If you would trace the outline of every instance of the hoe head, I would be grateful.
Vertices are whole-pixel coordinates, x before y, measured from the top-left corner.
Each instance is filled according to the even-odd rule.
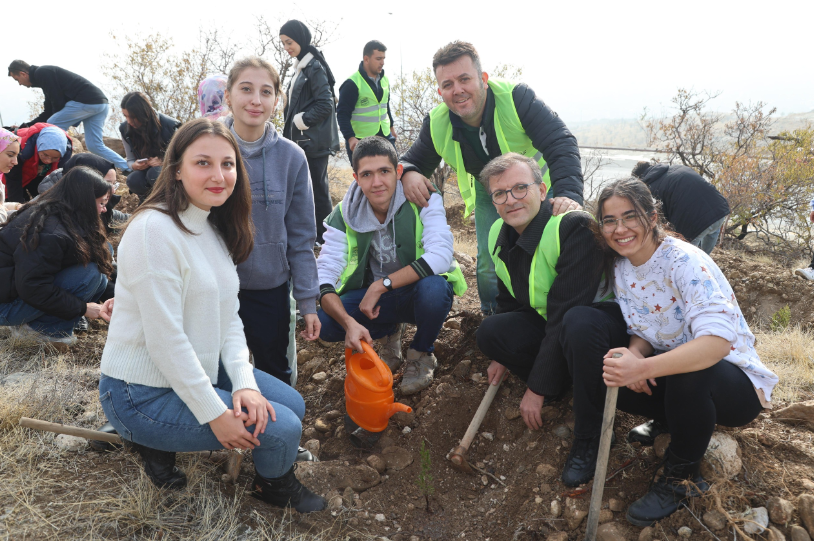
[[[465,473],[475,473],[466,460],[468,449],[460,445],[451,452],[450,459],[452,467],[458,471]]]

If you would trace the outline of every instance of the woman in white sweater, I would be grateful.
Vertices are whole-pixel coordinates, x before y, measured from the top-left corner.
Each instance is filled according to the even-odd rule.
[[[199,118],[178,129],[165,155],[161,174],[147,201],[133,215],[120,244],[115,313],[110,300],[105,309],[112,315],[108,338],[101,361],[100,399],[106,415],[119,434],[141,454],[146,474],[160,487],[181,488],[187,479],[175,466],[175,452],[221,449],[252,449],[256,472],[252,495],[280,507],[290,505],[302,513],[324,509],[325,501],[297,482],[292,465],[297,452],[305,406],[301,396],[289,386],[252,367],[238,311],[236,263],[246,260],[252,248],[251,200],[248,181],[235,138],[223,124]]]
[[[606,387],[620,387],[617,408],[661,422],[671,436],[662,473],[648,493],[628,507],[627,520],[633,524],[646,527],[674,512],[684,500],[705,491],[709,487],[700,475],[700,464],[716,425],[739,427],[751,422],[770,402],[778,377],[763,365],[754,348],[755,339],[746,323],[729,283],[711,258],[700,249],[668,233],[659,222],[658,208],[647,186],[637,178],[619,180],[603,189],[596,204],[597,235],[606,254],[605,275],[613,289],[620,309],[613,314],[590,307],[579,307],[569,311],[562,325],[573,327],[566,335],[590,337],[579,344],[563,343],[563,349],[578,353],[579,365],[572,371],[574,382],[575,441],[562,478],[568,485],[589,480],[594,470]],[[585,433],[593,433],[594,440],[585,442]]]

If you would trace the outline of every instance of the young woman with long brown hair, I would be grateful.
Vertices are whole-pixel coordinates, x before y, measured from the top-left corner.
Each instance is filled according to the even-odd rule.
[[[157,486],[179,488],[186,484],[186,476],[175,467],[175,452],[221,449],[252,449],[256,472],[252,495],[274,505],[310,512],[323,509],[326,502],[296,481],[293,464],[298,448],[305,405],[301,396],[289,386],[251,366],[238,308],[239,281],[235,266],[246,260],[253,248],[250,186],[236,140],[224,124],[203,118],[191,121],[178,130],[166,153],[161,174],[149,198],[135,211],[119,246],[119,270],[114,311],[112,299],[105,304],[112,314],[110,328],[101,363],[100,398],[107,417],[118,433],[140,453],[146,473]]]

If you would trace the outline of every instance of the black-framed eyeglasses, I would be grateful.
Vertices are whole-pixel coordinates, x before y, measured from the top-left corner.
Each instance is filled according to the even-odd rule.
[[[536,185],[533,183],[521,183],[514,186],[509,190],[497,190],[491,193],[490,196],[494,204],[503,204],[507,202],[509,193],[511,193],[515,200],[520,200],[526,197],[530,187]]]
[[[601,226],[604,233],[613,233],[617,229],[620,222],[628,229],[634,229],[640,226],[639,215],[634,213],[626,215],[621,218],[606,218],[601,221]]]

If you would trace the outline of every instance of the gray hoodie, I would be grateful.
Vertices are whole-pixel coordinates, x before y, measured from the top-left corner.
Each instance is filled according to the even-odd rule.
[[[316,313],[316,301],[319,291],[316,262],[313,251],[316,235],[313,192],[305,154],[297,145],[279,136],[273,125],[267,122],[263,146],[250,152],[241,147],[241,154],[249,176],[252,195],[252,217],[255,227],[254,248],[248,259],[237,267],[241,290],[266,290],[276,288],[292,278],[293,295],[302,314]],[[222,119],[234,134],[233,117]]]
[[[373,281],[383,278],[403,268],[397,257],[396,250],[395,227],[394,215],[406,201],[401,182],[397,182],[396,189],[392,197],[384,225],[376,217],[369,201],[362,191],[358,184],[353,182],[347,192],[342,203],[342,216],[351,229],[358,233],[364,233],[373,232],[369,255],[369,267],[373,274]]]

